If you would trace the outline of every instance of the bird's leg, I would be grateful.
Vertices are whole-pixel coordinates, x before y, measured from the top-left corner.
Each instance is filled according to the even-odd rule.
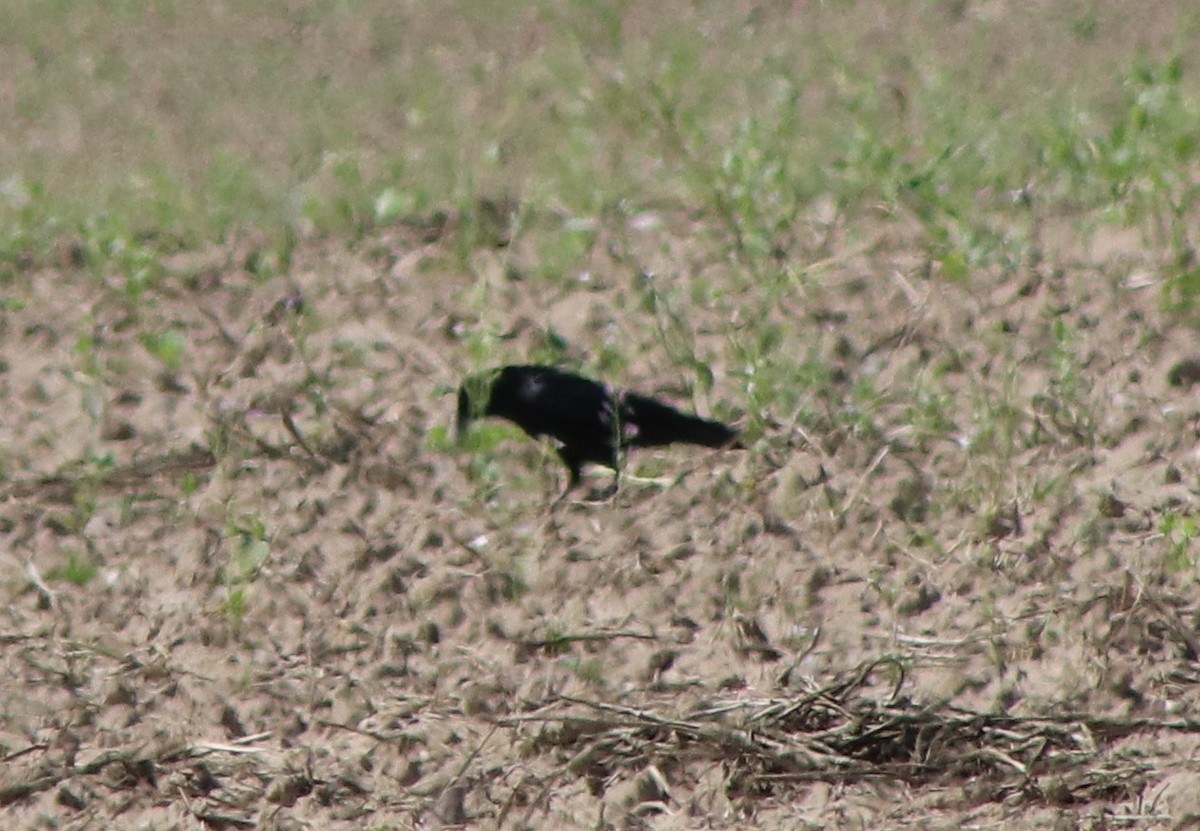
[[[568,469],[569,480],[567,486],[551,505],[552,509],[564,500],[570,492],[578,486],[581,480],[582,461],[567,451],[561,446],[557,448],[558,454]]]

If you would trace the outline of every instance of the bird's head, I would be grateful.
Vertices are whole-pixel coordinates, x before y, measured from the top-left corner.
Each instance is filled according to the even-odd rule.
[[[497,370],[468,376],[459,387],[457,400],[456,429],[457,440],[461,443],[465,440],[471,422],[488,415],[493,385],[497,375]]]
[[[456,435],[458,443],[462,444],[465,439],[469,425],[473,417],[472,412],[471,399],[466,384],[460,386],[458,392],[456,422]]]

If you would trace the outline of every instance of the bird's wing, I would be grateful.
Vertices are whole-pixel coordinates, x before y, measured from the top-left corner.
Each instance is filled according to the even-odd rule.
[[[611,429],[613,408],[611,395],[605,387],[587,379],[561,373],[542,373],[523,380],[520,395],[528,418],[538,426],[537,432],[567,441],[567,437],[581,433],[593,434],[602,429]]]

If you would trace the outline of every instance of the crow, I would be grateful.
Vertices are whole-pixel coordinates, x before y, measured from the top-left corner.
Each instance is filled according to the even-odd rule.
[[[619,452],[628,447],[659,446],[678,442],[717,448],[735,444],[738,432],[722,423],[687,414],[651,397],[624,390],[615,390],[589,379],[548,366],[510,365],[466,378],[458,390],[457,429],[460,442],[472,420],[493,415],[513,422],[531,437],[548,436],[554,440],[558,454],[569,470],[569,482],[564,495],[580,482],[582,465],[593,462],[619,472]]]

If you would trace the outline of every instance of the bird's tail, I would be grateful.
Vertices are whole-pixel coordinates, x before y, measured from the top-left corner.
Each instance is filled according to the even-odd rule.
[[[712,447],[723,447],[734,442],[738,435],[737,431],[722,423],[681,412],[670,406],[647,396],[626,392],[620,397],[620,409],[623,443],[633,446],[656,446],[679,442]]]

